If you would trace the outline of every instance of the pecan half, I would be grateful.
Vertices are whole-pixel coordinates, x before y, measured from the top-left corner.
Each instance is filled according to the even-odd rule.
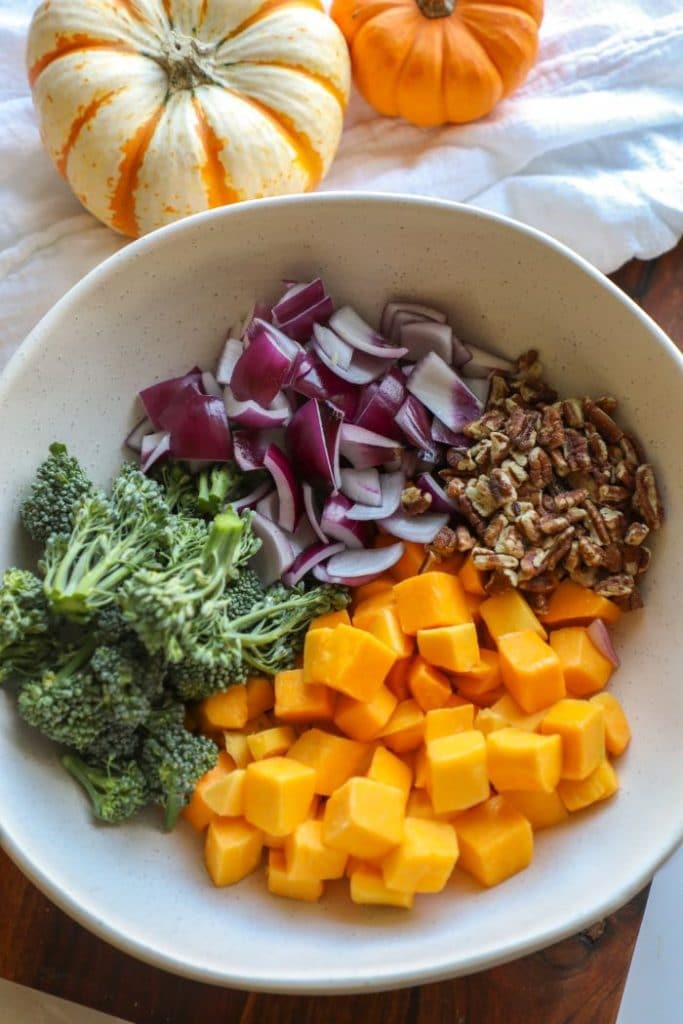
[[[597,594],[610,599],[627,597],[633,592],[635,585],[633,577],[625,573],[621,573],[607,577],[599,581],[594,588]]]
[[[413,516],[420,515],[428,511],[432,503],[432,495],[426,492],[421,491],[418,487],[412,486],[404,489],[401,494],[401,504],[404,511],[409,515]]]
[[[640,513],[650,530],[655,531],[662,527],[664,516],[662,502],[653,468],[650,464],[645,463],[637,467],[635,474],[635,490],[633,498],[633,505]]]

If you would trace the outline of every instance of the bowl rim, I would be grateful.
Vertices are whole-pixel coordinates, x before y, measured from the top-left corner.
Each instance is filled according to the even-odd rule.
[[[441,981],[480,971],[519,958],[575,934],[598,919],[614,912],[641,890],[683,841],[683,820],[677,831],[673,828],[657,855],[651,858],[629,884],[601,900],[563,927],[541,926],[524,941],[510,941],[493,956],[486,953],[461,957],[455,965],[447,954],[429,965],[406,969],[405,964],[389,965],[379,974],[374,968],[330,981],[321,975],[308,976],[304,966],[299,974],[271,980],[258,973],[251,975],[222,972],[188,963],[125,934],[79,902],[77,895],[63,890],[34,856],[24,851],[4,823],[0,822],[0,844],[17,867],[48,899],[79,924],[120,951],[152,966],[196,981],[250,991],[289,994],[351,994],[355,992],[374,992]],[[37,354],[52,325],[105,281],[120,267],[196,230],[197,226],[247,213],[252,209],[326,205],[400,204],[421,208],[434,208],[476,221],[488,221],[535,240],[557,252],[619,301],[670,355],[683,375],[683,354],[658,324],[612,281],[575,251],[546,233],[499,213],[482,210],[463,203],[412,194],[364,191],[333,191],[258,199],[209,210],[180,219],[127,244],[93,268],[65,293],[42,317],[11,356],[0,375],[0,404],[19,370]]]

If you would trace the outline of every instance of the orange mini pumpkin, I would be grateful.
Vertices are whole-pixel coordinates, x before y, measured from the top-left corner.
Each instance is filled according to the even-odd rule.
[[[402,117],[420,127],[469,122],[487,115],[502,98],[519,86],[535,62],[538,46],[538,32],[543,13],[543,0],[335,0],[331,12],[350,46],[354,80],[363,97],[382,115]]]

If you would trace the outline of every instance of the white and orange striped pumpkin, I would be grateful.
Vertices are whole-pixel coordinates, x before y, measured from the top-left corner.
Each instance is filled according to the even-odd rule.
[[[33,17],[28,42],[27,65],[42,136],[52,159],[83,205],[102,221],[132,238],[191,213],[241,200],[311,190],[325,174],[337,150],[349,90],[350,70],[346,42],[317,0],[44,0]]]

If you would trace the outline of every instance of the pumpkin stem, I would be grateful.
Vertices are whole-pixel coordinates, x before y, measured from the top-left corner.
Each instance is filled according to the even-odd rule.
[[[416,0],[418,6],[423,14],[428,18],[434,19],[448,16],[453,13],[457,0]]]
[[[211,54],[196,40],[174,31],[164,49],[163,56],[156,58],[168,75],[170,92],[175,92],[183,90],[191,90],[201,84],[210,84],[213,80],[207,66],[207,57]]]

